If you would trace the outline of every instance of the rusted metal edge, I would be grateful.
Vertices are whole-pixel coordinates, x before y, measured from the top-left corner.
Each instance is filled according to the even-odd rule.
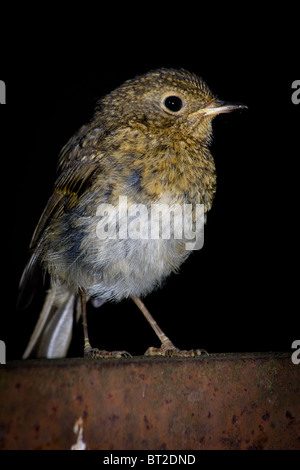
[[[136,356],[129,358],[88,359],[81,357],[77,358],[45,359],[12,360],[5,365],[9,369],[33,367],[68,367],[86,366],[99,367],[101,368],[112,364],[121,366],[125,364],[136,363],[149,363],[153,364],[172,363],[192,362],[196,361],[200,362],[205,361],[226,361],[230,360],[235,361],[256,360],[285,359],[291,359],[291,351],[271,352],[242,352],[220,353],[211,353],[191,358],[179,357],[167,357]]]
[[[300,449],[300,367],[291,362],[291,352],[271,353],[241,353],[204,355],[198,358],[166,358],[136,357],[129,359],[89,360],[78,358],[72,359],[13,361],[0,368],[0,449],[70,449],[79,443],[87,449],[145,449],[149,450],[218,449]]]

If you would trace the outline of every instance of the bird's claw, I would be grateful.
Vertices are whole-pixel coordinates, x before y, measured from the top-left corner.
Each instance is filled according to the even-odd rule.
[[[161,348],[149,347],[145,353],[146,356],[154,356],[175,357],[194,357],[202,355],[204,353],[208,355],[209,355],[207,351],[203,349],[181,350],[177,348],[171,343],[172,344],[162,344]]]
[[[91,358],[96,359],[101,358],[105,359],[114,358],[132,358],[131,354],[126,351],[112,351],[100,350],[96,348],[90,348],[92,347],[88,348],[84,348],[84,357],[87,358]]]

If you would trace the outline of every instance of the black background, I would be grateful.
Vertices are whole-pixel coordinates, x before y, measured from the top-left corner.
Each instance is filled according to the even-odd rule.
[[[144,21],[146,13],[130,24],[124,20],[120,26],[112,15],[94,18],[91,12],[74,23],[56,17],[55,23],[48,24],[46,15],[37,22],[36,29],[25,29],[3,57],[0,78],[7,83],[7,105],[1,106],[2,222],[2,243],[3,274],[0,338],[6,342],[8,360],[21,357],[31,334],[43,300],[44,290],[41,282],[32,307],[23,311],[16,311],[17,286],[27,258],[27,251],[31,236],[52,189],[59,151],[75,131],[92,116],[96,100],[129,78],[158,67],[183,67],[201,76],[220,99],[245,103],[249,110],[219,116],[213,121],[214,139],[211,150],[216,163],[218,183],[216,197],[206,225],[204,247],[190,256],[177,275],[172,275],[161,290],[154,292],[145,299],[145,303],[161,327],[178,348],[204,348],[211,352],[290,350],[292,342],[299,337],[298,276],[299,255],[298,246],[298,176],[300,105],[294,105],[291,100],[293,80],[299,79],[299,62],[292,30],[284,16],[262,16],[262,12],[225,18],[221,13],[206,17],[190,12],[187,18],[175,12],[162,18],[158,13],[146,26]],[[107,304],[98,309],[88,308],[91,345],[105,350],[123,349],[140,356],[150,345],[159,346],[158,339],[133,302],[128,300],[117,304]],[[78,324],[70,350],[70,356],[82,356],[82,332]]]

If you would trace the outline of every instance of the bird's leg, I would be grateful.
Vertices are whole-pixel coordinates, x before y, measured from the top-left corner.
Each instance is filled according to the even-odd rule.
[[[139,297],[132,297],[132,299],[141,311],[157,335],[161,342],[161,348],[149,347],[145,353],[145,355],[153,356],[157,355],[162,356],[171,356],[188,357],[199,356],[203,352],[208,353],[202,349],[188,350],[190,351],[177,349],[169,338],[165,334],[161,329]]]
[[[100,350],[96,348],[92,348],[89,339],[87,323],[86,300],[86,295],[84,289],[79,289],[79,291],[81,302],[81,306],[82,320],[84,340],[84,357],[89,358],[111,358],[132,357],[128,352],[124,351],[112,351]]]
[[[145,305],[141,300],[140,298],[136,297],[132,297],[132,299],[136,304],[143,314],[155,332],[160,340],[162,344],[161,349],[163,348],[167,350],[173,350],[177,348],[174,345],[161,329],[148,310]],[[147,350],[145,354],[149,356],[149,349],[153,350],[158,348],[152,348],[152,347]]]
[[[84,342],[84,355],[85,357],[92,348],[90,344],[89,339],[87,323],[86,301],[86,295],[84,290],[80,289],[79,291],[81,302],[82,323],[83,328]]]

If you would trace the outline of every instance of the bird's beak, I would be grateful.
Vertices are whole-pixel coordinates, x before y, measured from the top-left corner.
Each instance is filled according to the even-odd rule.
[[[239,103],[224,102],[219,100],[215,100],[206,107],[199,110],[198,113],[206,116],[209,115],[214,115],[222,113],[227,113],[231,112],[235,110],[247,109],[247,106],[243,104]]]

